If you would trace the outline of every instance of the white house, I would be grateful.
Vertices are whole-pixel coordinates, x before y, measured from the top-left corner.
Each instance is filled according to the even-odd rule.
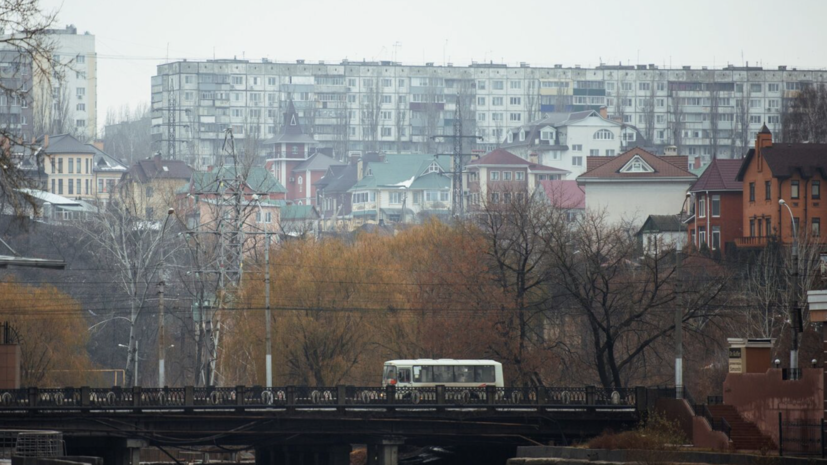
[[[688,170],[688,159],[684,156],[658,156],[637,147],[613,158],[601,157],[588,157],[588,170],[577,178],[578,185],[583,186],[586,196],[586,210],[603,212],[609,222],[624,222],[630,225],[641,225],[649,215],[673,215],[679,212],[685,199],[687,190],[698,178]]]
[[[523,126],[508,129],[505,135],[503,148],[529,161],[535,155],[539,164],[569,171],[568,179],[572,180],[586,171],[586,156],[601,156],[614,157],[621,152],[625,140],[635,140],[635,131],[631,131],[620,123],[607,119],[594,109],[571,113],[551,113],[547,117]]]

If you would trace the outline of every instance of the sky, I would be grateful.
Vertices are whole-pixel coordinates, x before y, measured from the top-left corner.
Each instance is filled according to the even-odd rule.
[[[159,63],[183,59],[240,58],[288,61],[330,62],[392,59],[408,64],[453,62],[455,66],[491,60],[517,66],[521,61],[536,66],[556,64],[590,66],[601,64],[656,64],[660,66],[722,67],[728,64],[798,67],[812,69],[827,69],[827,54],[823,50],[827,35],[823,22],[827,9],[827,0],[686,0],[506,0],[224,0],[40,0],[45,11],[58,11],[58,27],[73,23],[80,33],[87,31],[97,36],[99,123],[103,124],[108,110],[150,102],[150,79]]]

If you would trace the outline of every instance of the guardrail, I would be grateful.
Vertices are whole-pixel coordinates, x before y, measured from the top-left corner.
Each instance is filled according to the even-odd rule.
[[[701,416],[705,418],[713,431],[719,431],[726,434],[727,438],[731,439],[731,427],[724,417],[715,418],[712,414],[707,405],[703,404],[696,404],[694,407],[694,412],[696,416]]]
[[[0,408],[139,408],[268,407],[408,405],[437,405],[498,406],[521,405],[567,405],[637,407],[638,398],[645,399],[645,388],[622,388],[609,390],[593,387],[577,387],[499,388],[495,387],[465,388],[438,386],[425,388],[363,387],[341,385],[333,387],[290,386],[267,388],[260,386],[212,387],[148,388],[137,387],[129,388],[33,388],[0,391]]]

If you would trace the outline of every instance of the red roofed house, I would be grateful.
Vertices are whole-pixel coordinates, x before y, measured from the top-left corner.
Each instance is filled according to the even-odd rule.
[[[738,159],[714,159],[690,189],[692,214],[686,222],[689,242],[699,250],[704,242],[710,250],[719,250],[724,253],[733,246],[736,238],[742,237],[742,183],[736,179],[742,160]]]
[[[743,160],[737,175],[737,180],[743,183],[742,205],[743,237],[735,241],[738,248],[766,246],[769,238],[777,239],[786,244],[791,244],[793,222],[786,207],[778,203],[782,198],[790,208],[801,237],[817,237],[822,244],[827,241],[820,233],[821,219],[827,219],[827,202],[822,202],[821,188],[827,179],[827,144],[793,143],[773,144],[772,135],[765,125],[756,137],[755,147],[749,151]]]
[[[582,188],[578,185],[576,180],[541,180],[538,185],[537,192],[541,192],[552,206],[559,209],[566,210],[568,221],[573,221],[584,213],[586,206],[585,193]]]
[[[317,143],[312,135],[305,133],[299,121],[299,117],[291,100],[284,115],[284,124],[277,135],[263,143],[266,149],[266,157],[265,166],[287,190],[286,199],[299,205],[306,205],[315,204],[316,198],[315,183],[323,177],[330,166],[337,163],[331,158],[321,153],[315,153],[311,155]]]
[[[587,157],[587,171],[576,179],[586,192],[586,206],[588,210],[605,214],[606,220],[611,223],[618,222],[640,225],[650,215],[673,215],[679,212],[685,200],[687,190],[698,178],[688,170],[688,158],[684,156],[658,156],[640,148],[636,147],[615,157]]]
[[[513,193],[520,195],[534,191],[540,182],[548,180],[558,180],[565,177],[568,171],[550,167],[526,160],[503,149],[497,149],[467,164],[467,184],[470,195],[469,202],[473,205],[485,204],[490,203],[495,204],[509,201]]]

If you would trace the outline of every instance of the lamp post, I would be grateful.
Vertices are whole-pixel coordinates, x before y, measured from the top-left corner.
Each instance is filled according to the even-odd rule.
[[[798,233],[794,216],[791,209],[784,199],[779,199],[779,205],[786,207],[791,219],[793,235],[792,256],[792,268],[793,291],[790,306],[790,316],[792,335],[790,354],[790,368],[791,376],[797,376],[796,370],[799,364],[798,355],[799,338],[798,335],[798,328],[800,320],[800,310],[798,306],[798,295],[799,291],[798,272],[799,265],[798,248]]]
[[[683,399],[683,353],[682,306],[682,295],[681,291],[682,283],[681,279],[682,251],[683,244],[680,239],[676,245],[676,282],[677,304],[675,310],[675,375],[676,399]],[[681,217],[685,210],[687,201],[691,199],[691,194],[687,191],[681,210]]]
[[[164,237],[165,231],[169,220],[174,213],[174,209],[169,207],[168,214],[163,225],[160,240],[161,244],[161,260],[159,268],[160,281],[158,285],[159,289],[159,335],[158,339],[159,349],[159,362],[158,366],[159,374],[159,387],[165,387],[165,354],[166,350],[165,337],[164,291],[165,289],[164,268],[165,260]],[[136,358],[136,367],[137,365],[137,356]]]
[[[270,240],[268,224],[265,221],[264,229],[265,245],[265,331],[266,359],[265,363],[266,377],[266,388],[272,388],[272,365],[271,342],[271,321],[270,298],[270,269],[269,262]],[[265,216],[257,194],[253,194],[253,199],[258,202],[259,211],[264,222]]]

